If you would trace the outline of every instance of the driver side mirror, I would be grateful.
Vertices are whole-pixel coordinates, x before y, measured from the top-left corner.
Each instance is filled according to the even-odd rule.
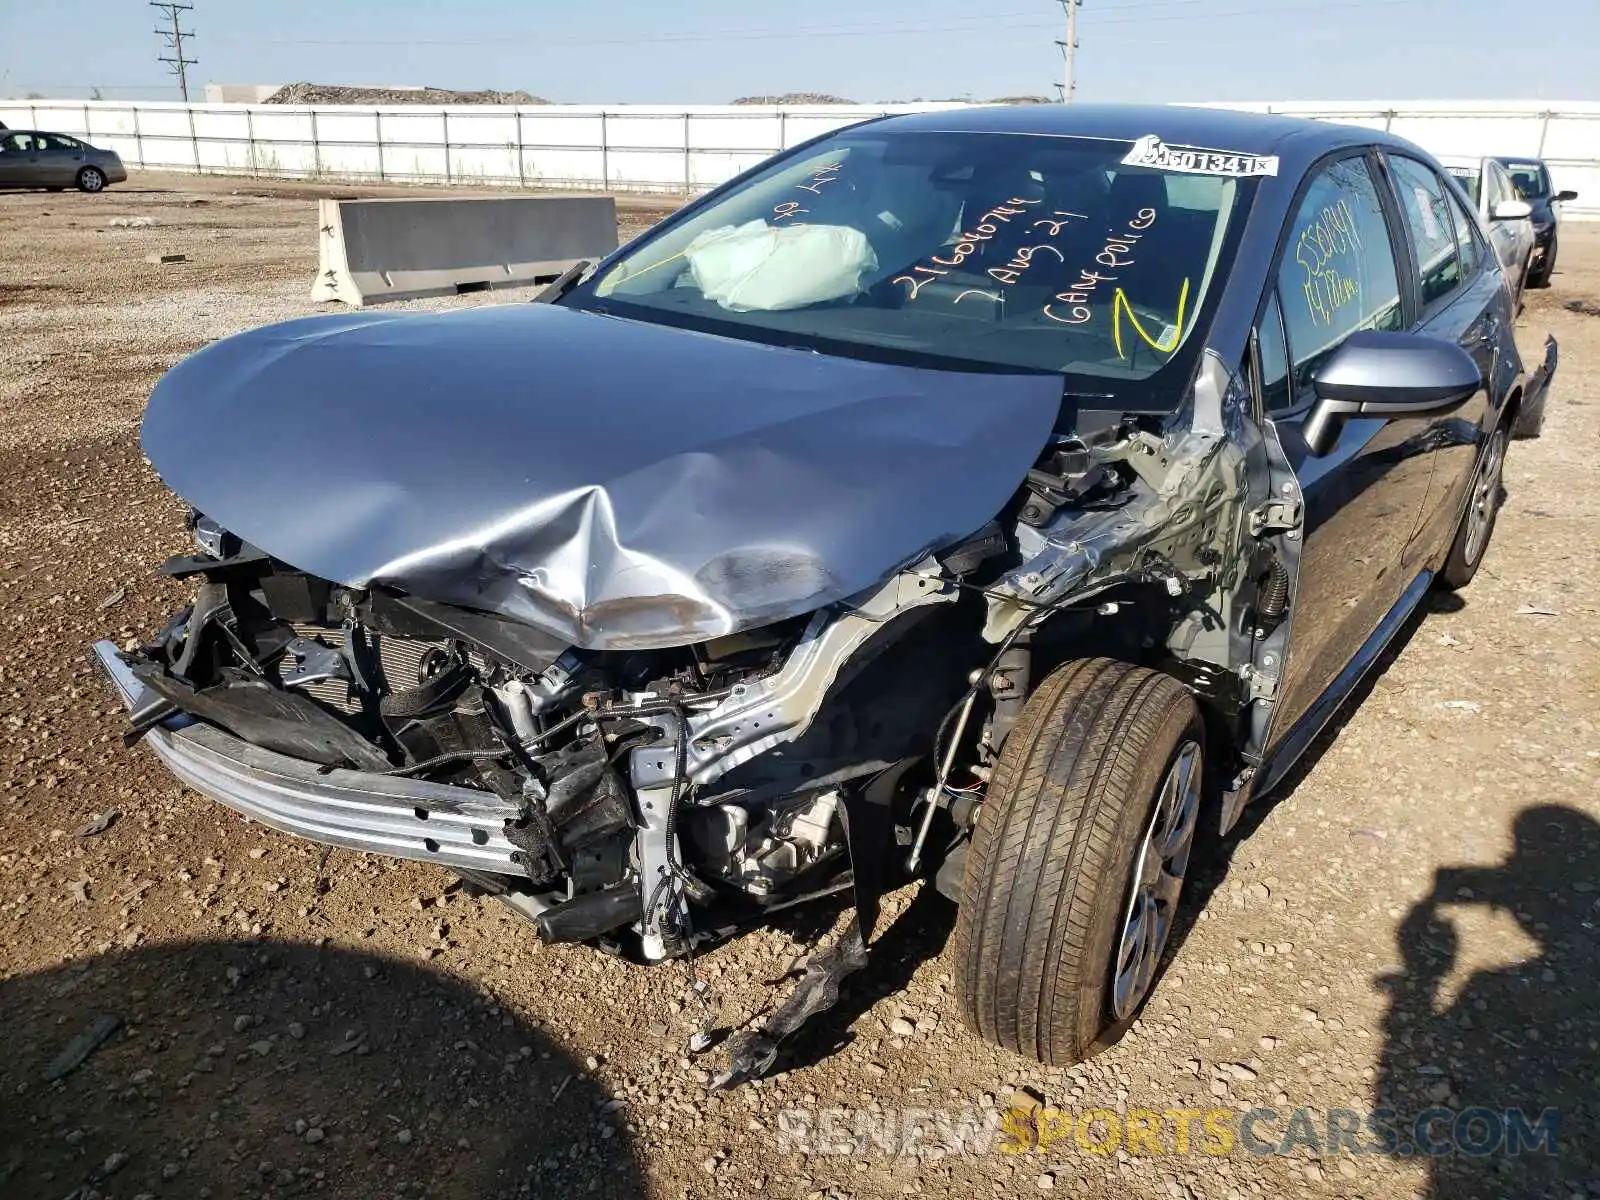
[[[1569,189],[1558,192],[1553,198],[1555,202],[1564,203],[1574,201],[1578,199],[1578,192]]]
[[[1530,219],[1533,212],[1532,206],[1528,201],[1521,199],[1500,200],[1493,206],[1490,219],[1496,221]]]
[[[1404,417],[1444,414],[1461,406],[1484,386],[1477,362],[1457,344],[1421,335],[1373,331],[1355,332],[1316,369],[1311,383],[1317,399],[1304,425],[1303,434],[1312,455],[1325,455],[1337,442],[1345,420],[1356,416],[1391,420]]]

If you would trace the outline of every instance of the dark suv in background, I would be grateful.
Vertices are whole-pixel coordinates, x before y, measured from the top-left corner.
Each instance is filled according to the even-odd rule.
[[[1529,202],[1533,209],[1532,217],[1536,235],[1534,255],[1527,279],[1527,287],[1548,287],[1556,263],[1561,204],[1576,200],[1579,194],[1573,190],[1553,191],[1549,169],[1542,160],[1530,158],[1500,157],[1496,159],[1505,168],[1511,177],[1519,197]]]

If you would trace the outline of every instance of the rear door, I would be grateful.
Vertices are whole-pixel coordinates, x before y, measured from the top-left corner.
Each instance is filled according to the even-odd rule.
[[[1312,376],[1323,361],[1357,330],[1403,330],[1410,324],[1413,299],[1407,286],[1408,261],[1391,194],[1383,182],[1375,155],[1359,150],[1319,165],[1308,174],[1283,237],[1274,284],[1258,326],[1264,406],[1299,482],[1305,506],[1302,550],[1290,646],[1275,706],[1273,740],[1281,738],[1330,685],[1417,576],[1405,560],[1427,496],[1430,469],[1423,420],[1348,419],[1333,449],[1319,457],[1308,452],[1302,430],[1313,404]]]
[[[1471,355],[1498,396],[1519,367],[1502,356],[1515,311],[1504,273],[1483,240],[1481,226],[1429,164],[1407,156],[1389,153],[1387,162],[1405,220],[1411,263],[1409,268],[1421,300],[1419,332],[1457,343]],[[1415,545],[1419,557],[1438,552],[1453,533],[1461,512],[1491,408],[1490,392],[1486,387],[1459,409],[1427,421],[1435,465],[1423,525]]]
[[[40,156],[45,185],[63,187],[75,185],[77,174],[86,161],[86,151],[84,145],[73,138],[57,134],[37,134],[40,144]]]

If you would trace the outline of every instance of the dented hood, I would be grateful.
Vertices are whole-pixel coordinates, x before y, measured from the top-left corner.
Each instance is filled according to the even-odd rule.
[[[683,645],[792,616],[861,591],[926,552],[973,532],[1004,506],[1049,436],[1062,394],[1057,377],[958,373],[887,365],[741,341],[548,306],[523,304],[432,314],[357,314],[301,319],[224,340],[190,357],[159,381],[143,421],[142,447],[172,490],[233,533],[304,572],[356,587],[374,584],[518,619],[584,648],[612,649]]]

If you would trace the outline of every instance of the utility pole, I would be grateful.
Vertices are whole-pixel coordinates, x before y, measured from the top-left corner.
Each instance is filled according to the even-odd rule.
[[[194,37],[193,32],[181,30],[180,22],[182,13],[193,11],[193,4],[150,0],[150,5],[170,20],[171,29],[159,28],[154,32],[165,41],[167,46],[172,52],[171,56],[158,56],[158,60],[168,64],[178,80],[183,100],[189,101],[186,66],[196,64],[198,60],[184,57],[184,39]]]
[[[1064,72],[1063,81],[1057,88],[1062,103],[1072,103],[1075,93],[1074,60],[1077,47],[1076,25],[1078,8],[1083,0],[1061,0],[1066,13],[1066,40],[1056,42],[1062,47],[1064,62]]]

